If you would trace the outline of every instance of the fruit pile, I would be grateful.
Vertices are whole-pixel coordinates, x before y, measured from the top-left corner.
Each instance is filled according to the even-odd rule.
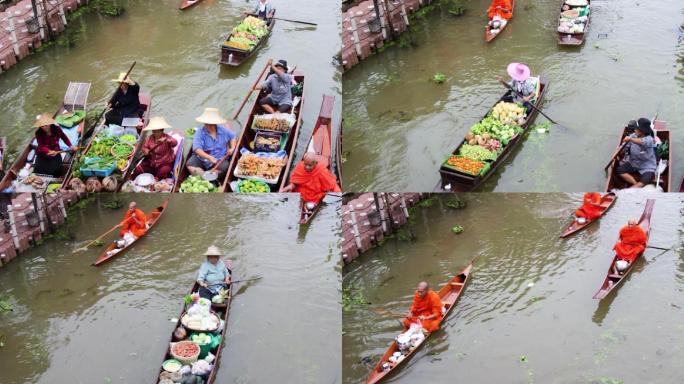
[[[268,29],[265,21],[252,16],[247,16],[238,26],[234,28],[228,40],[225,44],[226,46],[246,51],[252,51],[262,37],[268,33]]]

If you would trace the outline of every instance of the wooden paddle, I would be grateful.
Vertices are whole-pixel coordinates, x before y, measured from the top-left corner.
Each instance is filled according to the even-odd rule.
[[[534,105],[534,103],[528,103],[532,108],[543,116],[553,124],[562,128],[569,130],[569,128],[568,128],[563,125],[562,125],[555,121],[547,115]],[[524,97],[521,93],[513,89],[508,83],[501,79],[497,80],[502,84],[509,90],[517,95],[521,97]]]
[[[371,308],[372,311],[379,315],[389,317],[395,318],[399,318],[403,319],[406,318],[406,314],[401,314],[397,312],[391,311],[381,308]]]
[[[123,83],[126,78],[128,78],[129,75],[135,66],[137,62],[135,61],[134,61],[126,73],[126,75],[124,76],[122,81],[118,83],[117,87],[109,99],[110,100],[114,97]],[[104,108],[102,112],[99,116],[95,121],[95,124],[100,121],[107,111],[107,108]]]
[[[297,23],[308,25],[317,26],[318,24],[310,22],[296,20],[273,17],[272,18],[272,19]]]
[[[211,169],[207,171],[202,175],[203,179],[210,182],[215,180],[219,177],[217,171],[221,164],[230,157],[230,154],[227,152],[225,156],[220,159]]]
[[[256,90],[256,86],[258,85],[267,69],[269,69],[272,63],[272,62],[269,61],[264,67],[257,78],[258,79],[254,82],[246,96],[240,105],[237,110],[233,115],[232,120],[237,122],[237,117],[238,119],[240,113],[244,107],[252,93]]]
[[[126,221],[122,222],[124,223],[120,223],[115,226],[94,240],[90,242],[84,246],[73,251],[72,253],[76,253],[81,251],[85,251],[91,245],[102,239],[103,237],[112,232],[116,229],[122,226]]]

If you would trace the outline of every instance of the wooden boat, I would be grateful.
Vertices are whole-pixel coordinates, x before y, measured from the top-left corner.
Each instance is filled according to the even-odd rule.
[[[453,309],[461,294],[468,282],[472,266],[472,261],[468,266],[444,285],[437,293],[440,297],[445,307],[445,312],[440,324],[447,318],[449,314]],[[395,340],[382,357],[379,362],[371,372],[366,380],[366,384],[374,384],[379,382],[388,376],[415,354],[429,337],[432,333],[428,333],[420,344],[416,346],[405,355],[404,359],[395,364],[389,363],[389,359],[393,354],[399,350]],[[388,369],[383,369],[384,362],[390,365]],[[401,333],[405,332],[409,329],[405,327]]]
[[[615,273],[615,264],[618,259],[616,254],[614,257],[610,265],[605,279],[600,289],[593,297],[595,299],[600,299],[604,298],[614,289],[618,286],[633,269],[636,262],[643,254],[643,252],[638,255],[634,262],[630,264],[628,268],[621,274]],[[647,238],[650,237],[650,220],[655,201],[654,199],[648,199],[643,212],[639,220],[638,225],[647,233]]]
[[[435,189],[436,192],[452,191],[455,192],[467,192],[474,191],[496,172],[496,171],[505,161],[520,143],[534,121],[538,113],[534,108],[529,113],[525,122],[521,127],[523,131],[511,139],[495,161],[490,164],[490,169],[483,175],[479,175],[475,176],[460,172],[450,168],[440,165],[439,171],[441,178]],[[540,108],[550,81],[543,75],[541,74],[539,94],[535,103],[535,108]],[[463,144],[467,144],[465,138],[455,149],[451,154],[456,156]],[[506,95],[505,93],[492,107],[496,106]],[[483,118],[490,114],[490,109]],[[449,185],[451,188],[444,188]]]
[[[189,171],[187,170],[186,163],[193,154],[193,149],[191,145],[185,155],[180,169],[177,174],[177,179],[174,187],[173,192],[179,192],[181,184],[187,179],[190,175]]]
[[[291,129],[285,145],[283,149],[287,154],[287,161],[276,182],[270,185],[271,192],[278,192],[286,185],[295,152],[295,148],[300,130],[304,103],[304,95],[306,87],[304,72],[296,69],[293,74],[295,82],[303,84],[302,96],[299,103],[295,103],[293,110],[296,120]],[[267,91],[262,89],[255,100],[251,111],[238,140],[235,152],[230,161],[229,167],[221,189],[225,192],[232,192],[236,190],[236,184],[239,179],[235,174],[236,168],[241,157],[240,149],[245,148],[250,148],[250,143],[254,141],[256,133],[251,128],[254,116],[265,113],[259,104],[259,100],[267,95]],[[268,77],[268,74],[263,75]]]
[[[179,175],[184,165],[184,151],[183,153],[185,139],[184,136],[184,132],[177,130],[173,130],[166,132],[179,142],[178,143],[175,148],[174,155],[175,159],[172,168],[172,172],[170,177],[173,181],[173,185],[170,192],[175,191],[179,186]],[[135,168],[134,166],[124,181],[133,180],[133,172]],[[140,141],[143,146],[144,142],[148,136],[140,135],[143,136]],[[136,163],[136,167],[143,160],[142,158]]]
[[[232,31],[224,41],[221,46],[221,54],[219,63],[222,64],[232,66],[238,66],[245,62],[261,48],[272,32],[276,19],[274,18],[276,10],[273,8],[270,18],[267,19],[268,32],[263,36],[253,48],[252,50],[248,51],[228,46],[226,44],[232,35]],[[250,16],[257,17],[253,14],[250,14]]]
[[[663,189],[664,192],[670,192],[671,187],[672,149],[671,132],[666,128],[666,124],[664,121],[656,120],[653,125],[654,129],[654,132],[662,142],[666,141],[669,143],[670,149],[668,152],[668,157],[663,159],[657,158],[657,165],[661,160],[666,163],[666,168],[660,176],[659,186]],[[606,192],[628,188],[629,186],[616,172],[617,166],[622,158],[622,154],[620,154],[611,165],[608,170],[608,175],[609,175],[606,186]],[[626,127],[625,127],[620,138],[617,148],[621,147],[623,138],[629,133]],[[651,184],[656,184],[656,180],[654,179]]]
[[[146,235],[156,224],[159,220],[162,215],[165,211],[169,202],[168,197],[161,205],[157,207],[152,210],[146,215],[147,219],[148,228],[145,234],[117,252],[113,254],[107,254],[111,251],[116,250],[116,245],[112,242],[94,262],[92,265],[97,266],[101,265],[107,262],[115,257],[119,256],[124,253],[134,245],[138,241]]]
[[[336,140],[335,161],[335,173],[338,180],[339,185],[341,189],[343,188],[342,183],[342,159],[343,145],[342,134],[343,126],[343,122],[341,119],[339,126]]]
[[[599,217],[590,220],[586,220],[583,224],[578,223],[578,221],[574,217],[572,222],[563,232],[560,236],[560,238],[564,238],[581,230],[588,226],[593,222],[597,221],[611,208],[615,201],[617,197],[614,193],[607,193],[601,197],[600,205],[602,209]]]
[[[684,193],[684,176],[682,179],[681,185],[680,183],[679,191],[680,193]]]
[[[37,144],[33,136],[4,176],[0,182],[0,191],[29,192],[44,192],[49,183],[61,183],[68,175],[75,157],[72,153],[66,153],[62,154],[63,160],[61,176],[55,178],[47,176],[40,176],[44,181],[43,188],[36,188],[32,186],[22,184],[18,184],[19,188],[15,182],[20,178],[19,174],[22,169],[26,169],[32,173],[36,156],[35,152]],[[70,112],[77,110],[87,112],[87,101],[91,84],[87,83],[70,82],[62,103],[53,115],[53,118],[65,111]],[[72,144],[78,146],[82,145],[85,136],[89,136],[90,132],[86,134],[85,129],[85,116],[76,126],[68,129],[75,129],[78,137],[78,142],[72,142]]]
[[[128,165],[123,172],[118,178],[120,182],[118,183],[117,192],[121,189],[124,180],[128,178],[134,167],[133,166],[132,161],[142,146],[143,142],[143,135],[141,134],[137,142]],[[149,122],[149,118],[151,110],[151,96],[149,93],[139,92],[139,100],[142,112],[142,118],[143,127]],[[104,114],[92,133],[93,138],[105,128],[105,118]],[[90,140],[83,150],[78,152],[77,157],[80,157],[88,153],[93,144],[93,140]],[[73,177],[73,173],[74,169],[70,169],[65,178],[63,184],[63,188],[67,188],[70,181]],[[139,127],[138,132],[141,133],[142,127]]]
[[[502,33],[508,26],[512,20],[513,12],[514,14],[516,0],[512,0],[511,19],[509,19],[507,23],[500,29],[499,33],[495,34],[490,32],[491,29],[488,23],[485,29],[485,41],[488,43],[492,41],[497,37],[502,34]]]
[[[224,321],[224,325],[220,332],[221,332],[222,336],[218,346],[209,351],[215,356],[213,368],[206,379],[205,384],[212,384],[216,381],[216,377],[220,366],[222,350],[225,344],[225,332],[227,328],[231,302],[234,290],[231,284],[229,295],[225,303],[221,304],[212,303],[212,311],[218,315],[220,319]],[[180,315],[174,329],[182,326],[180,319],[189,307],[190,306],[184,304]],[[173,358],[170,352],[170,343],[174,341],[172,336],[163,361]],[[197,292],[199,291],[199,286],[196,281],[191,288],[190,293]],[[228,268],[232,270],[232,265],[229,260],[226,263]],[[160,376],[164,371],[162,367],[159,372]]]
[[[559,32],[557,31],[557,41],[559,45],[578,46],[583,44],[586,35],[590,25],[590,20],[592,12],[591,9],[591,0],[587,0],[588,6],[590,7],[590,11],[587,17],[587,21],[585,25],[584,31],[580,33],[571,33],[571,34]],[[559,14],[558,27],[560,27],[560,22],[561,18]],[[561,11],[562,13],[562,8],[565,3],[565,0],[561,4]]]
[[[4,137],[0,137],[0,171],[2,174],[2,176],[0,176],[0,180],[4,175],[4,160],[7,148],[7,142],[6,137],[2,136]]]
[[[179,9],[181,10],[185,10],[197,4],[203,0],[182,0]]]
[[[324,164],[328,170],[332,172],[333,167],[332,126],[332,118],[335,96],[323,95],[323,99],[319,115],[316,122],[313,132],[307,143],[306,152],[315,154],[319,164]],[[313,210],[308,210],[303,199],[300,199],[300,217],[299,224],[307,224],[316,214],[320,209],[322,202],[316,205]]]

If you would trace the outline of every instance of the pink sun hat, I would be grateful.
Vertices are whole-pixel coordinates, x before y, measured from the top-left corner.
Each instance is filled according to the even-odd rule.
[[[531,71],[529,67],[521,63],[513,62],[508,65],[507,70],[508,74],[510,75],[513,80],[519,81],[523,81],[527,80],[530,76]]]

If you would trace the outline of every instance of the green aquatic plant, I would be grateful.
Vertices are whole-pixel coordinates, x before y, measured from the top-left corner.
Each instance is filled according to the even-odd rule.
[[[439,72],[432,76],[432,78],[431,81],[435,83],[440,84],[446,81],[446,75],[440,72]]]
[[[422,208],[428,208],[434,205],[436,197],[431,197],[420,201],[417,205]]]
[[[461,209],[466,207],[466,202],[462,200],[457,197],[452,197],[446,202],[446,206],[453,209]]]
[[[452,226],[451,231],[455,234],[459,234],[463,232],[464,230],[463,226],[457,225],[453,227]]]
[[[364,306],[371,304],[365,299],[362,289],[357,289],[355,293],[352,288],[343,288],[342,295],[342,299],[343,311],[350,311],[353,307]]]

